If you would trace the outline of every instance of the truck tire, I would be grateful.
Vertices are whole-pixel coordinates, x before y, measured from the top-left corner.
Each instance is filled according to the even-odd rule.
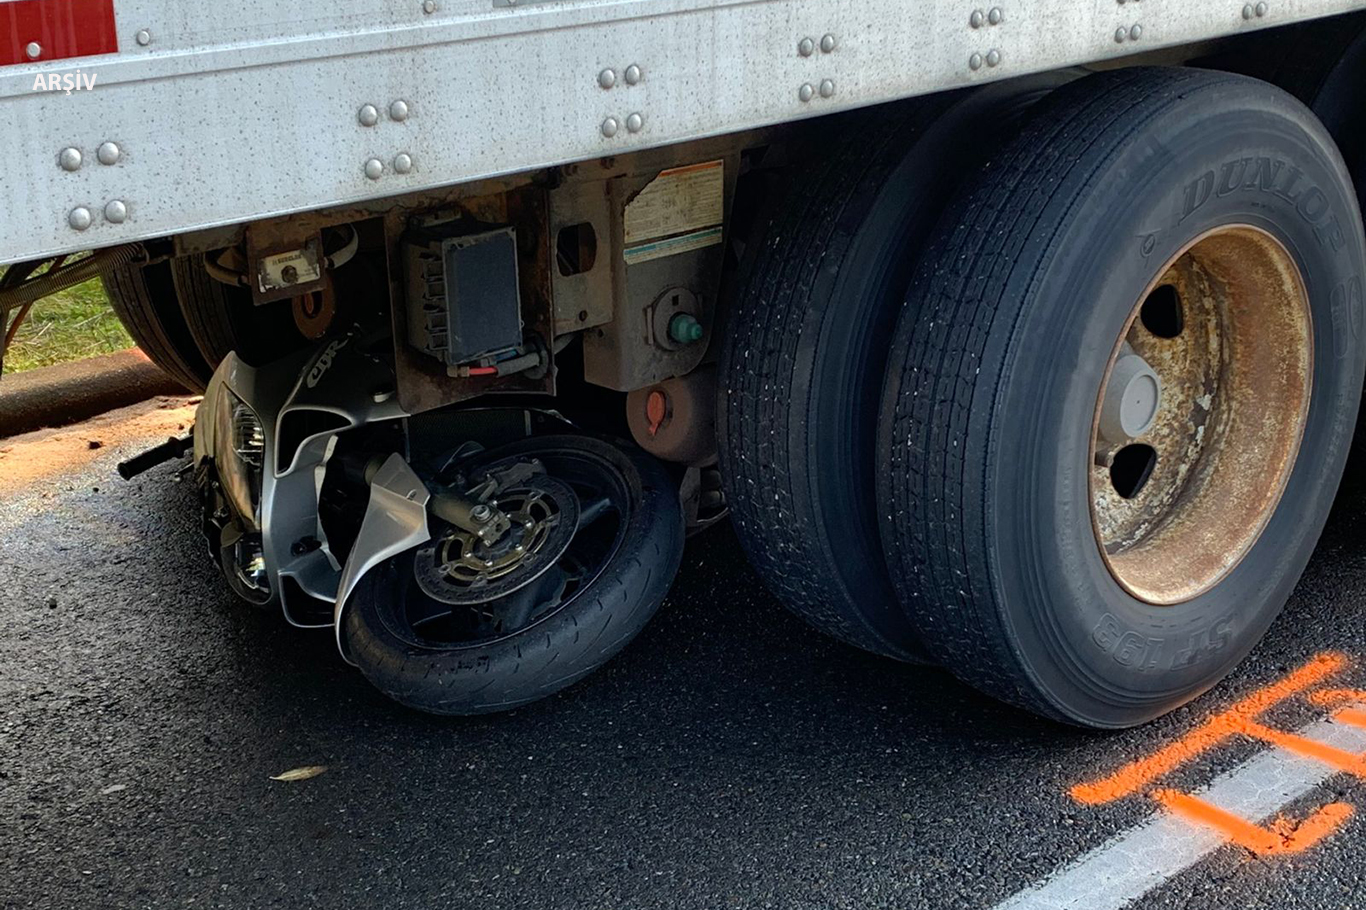
[[[722,477],[739,539],[762,578],[787,607],[835,639],[901,660],[924,660],[910,623],[897,604],[880,550],[874,482],[877,409],[889,339],[918,251],[959,179],[996,136],[1003,135],[1030,104],[1073,74],[1053,74],[851,115],[832,122],[812,151],[784,178],[742,261],[721,350],[718,416]]]
[[[213,278],[204,267],[204,254],[193,254],[173,260],[171,267],[174,284],[186,325],[204,359],[215,367],[230,352],[236,351],[244,363],[259,366],[284,356],[304,343],[295,326],[288,301],[279,301],[255,306],[249,289],[230,286]]]
[[[218,361],[207,362],[193,338],[179,305],[169,262],[159,262],[146,266],[125,266],[103,275],[102,282],[111,306],[133,339],[149,358],[189,391],[203,392]]]
[[[1362,180],[1366,175],[1366,127],[1358,113],[1359,94],[1366,83],[1366,13],[1352,13],[1257,33],[1248,37],[1226,53],[1205,59],[1200,65],[1263,79],[1289,92],[1312,110],[1333,137],[1357,184],[1359,202],[1364,191]]]
[[[585,436],[534,437],[490,452],[469,469],[469,474],[532,457],[543,463],[548,476],[571,484],[585,507],[596,485],[614,505],[586,524],[584,508],[575,538],[553,569],[497,601],[456,608],[436,604],[418,581],[416,560],[424,559],[424,548],[390,559],[363,577],[351,598],[343,619],[353,660],[368,680],[388,696],[409,707],[436,714],[467,715],[508,710],[553,694],[586,676],[625,647],[655,612],[671,586],[681,559],[684,531],[678,492],[661,464],[644,452]],[[558,595],[562,600],[548,608],[525,611],[526,624],[491,628],[483,639],[467,633],[457,610],[476,610],[482,629],[510,607],[511,599],[551,581],[561,565],[582,565],[591,559],[596,566],[579,585]],[[416,629],[412,616],[429,616],[434,603],[439,617],[434,628],[422,621]]]
[[[1341,478],[1366,369],[1361,343],[1362,276],[1366,266],[1360,215],[1348,171],[1325,130],[1303,105],[1275,87],[1245,77],[1201,71],[1134,68],[1094,75],[1059,90],[1039,105],[1028,128],[968,182],[916,277],[895,334],[882,406],[879,485],[886,553],[902,602],[933,655],[960,678],[990,694],[1060,721],[1101,728],[1124,728],[1163,714],[1213,686],[1257,643],[1283,606],[1311,554]]]
[[[1353,178],[1359,205],[1366,205],[1366,125],[1359,113],[1359,100],[1366,85],[1366,13],[1352,13],[1255,34],[1235,50],[1210,61],[1210,67],[1261,78],[1288,91],[1312,110],[1333,138]],[[1359,416],[1352,453],[1346,472],[1348,478],[1359,478],[1366,463],[1366,413]]]

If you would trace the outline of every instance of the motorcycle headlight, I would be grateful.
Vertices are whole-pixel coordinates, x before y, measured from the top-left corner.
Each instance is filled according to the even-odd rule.
[[[259,507],[264,459],[265,433],[260,420],[252,409],[236,395],[226,390],[218,398],[216,415],[214,460],[225,496],[242,522],[253,529],[259,529]]]
[[[232,445],[235,453],[240,460],[258,471],[262,468],[263,462],[265,437],[263,427],[254,412],[240,400],[234,400],[231,417],[232,427]]]

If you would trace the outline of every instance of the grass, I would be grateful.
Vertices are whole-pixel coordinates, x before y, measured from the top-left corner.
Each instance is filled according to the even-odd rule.
[[[36,302],[5,355],[3,367],[6,374],[80,359],[131,347],[134,343],[110,307],[99,280],[95,279]]]

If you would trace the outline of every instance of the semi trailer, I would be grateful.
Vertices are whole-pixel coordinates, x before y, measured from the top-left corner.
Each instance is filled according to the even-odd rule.
[[[48,294],[99,275],[124,326],[151,358],[201,400],[192,436],[143,460],[188,453],[210,552],[237,596],[298,626],[333,631],[340,654],[388,696],[419,710],[458,715],[511,709],[572,685],[626,646],[668,594],[687,536],[728,520],[758,574],[786,606],[829,635],[891,659],[936,664],[988,694],[1057,721],[1105,729],[1141,724],[1206,692],[1257,645],[1308,562],[1349,459],[1366,368],[1362,280],[1366,259],[1358,183],[1366,180],[1366,135],[1355,105],[1366,82],[1366,2],[1339,0],[377,0],[186,5],[166,0],[10,0],[0,4],[0,304],[7,321]]]

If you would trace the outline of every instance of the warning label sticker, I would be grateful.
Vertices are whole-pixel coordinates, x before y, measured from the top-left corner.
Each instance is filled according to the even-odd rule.
[[[626,205],[624,216],[624,239],[628,247],[668,238],[682,239],[681,235],[708,233],[707,242],[699,244],[706,247],[712,242],[720,242],[720,230],[724,216],[724,161],[717,160],[663,171]],[[699,246],[695,243],[666,246],[667,251],[651,256],[637,256],[635,261],[683,252]],[[632,262],[632,249],[626,251],[627,262]],[[715,240],[711,240],[708,229],[715,229]]]

